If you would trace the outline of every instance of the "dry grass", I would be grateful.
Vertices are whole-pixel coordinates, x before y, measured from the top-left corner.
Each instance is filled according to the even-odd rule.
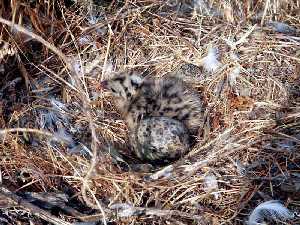
[[[62,191],[68,194],[71,206],[88,216],[58,216],[63,220],[71,222],[101,219],[106,223],[113,221],[117,224],[244,224],[250,211],[260,202],[271,199],[281,199],[289,209],[299,212],[299,207],[300,141],[300,87],[300,1],[226,1],[195,1],[200,3],[192,11],[184,1],[159,1],[155,0],[141,1],[128,0],[123,2],[114,1],[92,8],[87,0],[70,6],[62,1],[34,1],[30,4],[25,1],[4,1],[0,13],[0,38],[13,47],[14,51],[3,50],[0,54],[1,92],[0,122],[1,126],[0,163],[0,180],[3,185],[19,194],[27,192],[53,192]],[[186,157],[159,173],[130,171],[125,163],[139,163],[131,153],[127,140],[126,126],[107,95],[97,88],[98,83],[115,72],[134,68],[151,76],[163,76],[169,73],[176,73],[204,94],[207,104],[207,121],[203,126],[196,145]],[[25,211],[11,207],[1,207],[0,220],[15,221],[34,220]],[[213,71],[205,70],[205,58],[212,47],[218,50],[218,67]],[[127,162],[120,161],[117,149],[126,157]],[[211,186],[209,180],[217,181],[217,185]],[[15,23],[20,26],[8,26]],[[36,225],[40,222],[36,217]]]

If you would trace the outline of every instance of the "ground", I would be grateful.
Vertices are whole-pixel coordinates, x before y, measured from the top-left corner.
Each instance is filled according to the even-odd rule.
[[[0,75],[0,123],[1,129],[0,158],[0,224],[69,224],[77,222],[100,221],[105,224],[245,224],[251,211],[260,203],[270,200],[278,200],[293,212],[299,213],[300,135],[300,2],[295,0],[243,1],[161,1],[157,0],[139,1],[130,0],[124,1],[4,1],[0,8]],[[196,144],[186,156],[170,165],[156,169],[144,168],[133,169],[131,165],[141,165],[129,148],[126,124],[116,109],[110,96],[99,88],[99,83],[117,72],[133,69],[154,77],[162,77],[170,73],[179,76],[204,96],[207,107],[205,112],[206,120],[199,131]],[[298,224],[300,218],[296,217],[285,224]]]

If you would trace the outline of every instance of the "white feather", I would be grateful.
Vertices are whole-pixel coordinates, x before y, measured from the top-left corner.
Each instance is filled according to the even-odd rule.
[[[203,15],[214,16],[219,16],[222,14],[217,10],[215,9],[210,6],[209,5],[207,1],[201,0],[195,0],[193,1],[194,9],[195,10],[199,12],[199,13]]]
[[[167,178],[171,176],[174,168],[172,165],[168,165],[170,166],[165,167],[162,169],[151,175],[150,178],[152,180],[157,180],[163,177],[166,177]]]
[[[218,190],[218,182],[215,175],[211,174],[210,175],[206,175],[204,179],[204,190],[208,193],[210,193]],[[220,194],[215,192],[214,195],[215,199],[218,199],[219,195]]]
[[[66,111],[66,107],[65,104],[60,101],[57,100],[53,98],[51,98],[50,101],[54,109],[55,108],[57,110],[59,110],[60,112],[64,111],[62,112]]]
[[[93,15],[92,15],[88,17],[88,20],[89,24],[94,25],[97,23],[98,23],[99,19],[99,18]]]
[[[102,71],[104,77],[107,76],[108,76],[113,73],[114,66],[112,62],[109,60],[103,65],[102,69],[103,73]]]
[[[136,209],[132,205],[125,203],[117,203],[110,206],[111,209],[115,209],[118,210],[118,216],[121,217],[128,217],[132,216],[136,213]]]
[[[70,143],[67,147],[68,153],[73,154],[80,154],[86,156],[84,155],[88,155],[93,156],[93,155],[88,147],[81,143],[71,142],[73,143]]]
[[[239,55],[236,53],[232,51],[230,53],[230,59],[232,59],[235,63],[236,61],[236,63],[240,61]]]
[[[281,220],[281,221],[294,218],[294,213],[292,212],[288,209],[282,204],[279,201],[275,200],[271,200],[266,202],[262,203],[255,208],[249,216],[248,225],[257,225],[264,221],[264,219]]]
[[[235,86],[237,78],[240,74],[240,66],[236,66],[231,72],[228,77],[229,83],[232,87]]]
[[[58,141],[63,143],[75,145],[75,141],[73,140],[73,136],[69,134],[66,130],[67,129],[61,128],[60,128],[54,133],[53,140]]]
[[[95,25],[103,20],[104,20],[104,18],[100,16],[101,17],[94,15],[90,15],[88,18],[88,23],[91,25]],[[107,27],[99,27],[101,28],[96,28],[96,30],[95,30],[98,34],[103,35],[105,35],[106,34],[108,30],[107,31]]]
[[[83,45],[92,44],[93,42],[93,41],[92,37],[88,35],[83,35],[85,36],[81,36],[78,40],[79,45]]]
[[[83,74],[84,72],[84,71],[79,60],[77,59],[75,59],[73,65],[74,71],[75,69],[76,74]],[[74,85],[75,83],[72,77],[71,79],[71,84]]]
[[[207,56],[202,59],[202,63],[205,70],[209,72],[213,72],[217,70],[221,65],[217,58],[218,58],[218,53],[217,55],[218,50],[215,48],[210,48],[208,51],[208,52]]]
[[[200,9],[206,8],[205,9],[207,8],[207,4],[202,0],[194,0],[194,7],[196,7]]]

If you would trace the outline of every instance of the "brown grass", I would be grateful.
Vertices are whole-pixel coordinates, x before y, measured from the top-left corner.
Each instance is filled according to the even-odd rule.
[[[87,218],[61,215],[61,219],[69,222],[102,219],[105,224],[112,221],[121,224],[244,224],[250,211],[260,202],[271,199],[281,199],[292,211],[299,212],[299,190],[287,189],[286,185],[295,186],[299,179],[300,113],[299,93],[300,65],[300,22],[300,1],[227,1],[202,1],[207,3],[193,12],[182,12],[185,0],[172,7],[167,1],[113,1],[91,9],[88,1],[80,1],[71,7],[60,1],[42,1],[29,4],[26,0],[6,2],[0,8],[0,39],[12,45],[16,52],[13,56],[1,54],[0,109],[1,138],[0,151],[0,172],[2,184],[17,193],[28,192],[65,192],[74,203],[73,207],[85,214]],[[161,76],[176,72],[196,89],[203,92],[207,105],[207,120],[201,129],[196,146],[185,157],[166,169],[161,168],[154,172],[137,172],[126,169],[126,163],[118,160],[118,151],[127,156],[130,163],[139,163],[131,153],[127,138],[126,126],[107,95],[96,87],[100,81],[116,72],[130,69],[135,69],[153,76]],[[218,59],[221,64],[216,71],[208,72],[203,67],[203,59],[212,47],[218,49]],[[18,220],[31,219],[11,207],[4,207],[0,205],[1,211],[6,213],[6,219]],[[217,180],[217,187],[208,188],[206,183],[209,176]],[[284,23],[290,27],[284,29],[271,21]],[[297,224],[300,220],[291,222]]]

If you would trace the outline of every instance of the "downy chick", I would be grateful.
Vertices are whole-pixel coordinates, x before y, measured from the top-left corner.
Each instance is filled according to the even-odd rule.
[[[131,141],[136,153],[139,158],[153,160],[159,160],[165,158],[175,158],[183,153],[187,151],[188,136],[192,134],[196,134],[203,120],[203,108],[202,101],[199,95],[185,84],[184,82],[174,77],[158,79],[148,77],[144,79],[136,74],[132,73],[122,73],[113,78],[102,82],[101,86],[109,91],[113,94],[116,106],[123,116],[129,128]],[[174,154],[173,150],[169,149],[161,144],[159,145],[155,144],[150,147],[145,147],[145,143],[149,143],[150,139],[156,136],[161,136],[162,143],[168,143],[175,142],[174,146],[179,146],[177,137],[171,135],[171,130],[176,128],[183,137],[181,145],[181,148],[177,148],[178,154]],[[148,135],[149,140],[141,140],[141,133]],[[160,132],[158,127],[164,127],[164,132]],[[170,152],[169,157],[165,157],[168,150]],[[145,126],[148,129],[146,133],[143,130]],[[174,128],[165,128],[169,125]],[[150,123],[153,125],[148,125]]]
[[[111,92],[114,97],[115,105],[124,117],[129,128],[134,127],[143,118],[155,116],[164,116],[183,122],[191,134],[196,134],[203,120],[203,112],[204,108],[201,97],[198,93],[189,87],[182,81],[177,78],[172,77],[157,79],[149,77],[143,78],[134,73],[122,73],[111,79],[103,81],[101,86]]]

